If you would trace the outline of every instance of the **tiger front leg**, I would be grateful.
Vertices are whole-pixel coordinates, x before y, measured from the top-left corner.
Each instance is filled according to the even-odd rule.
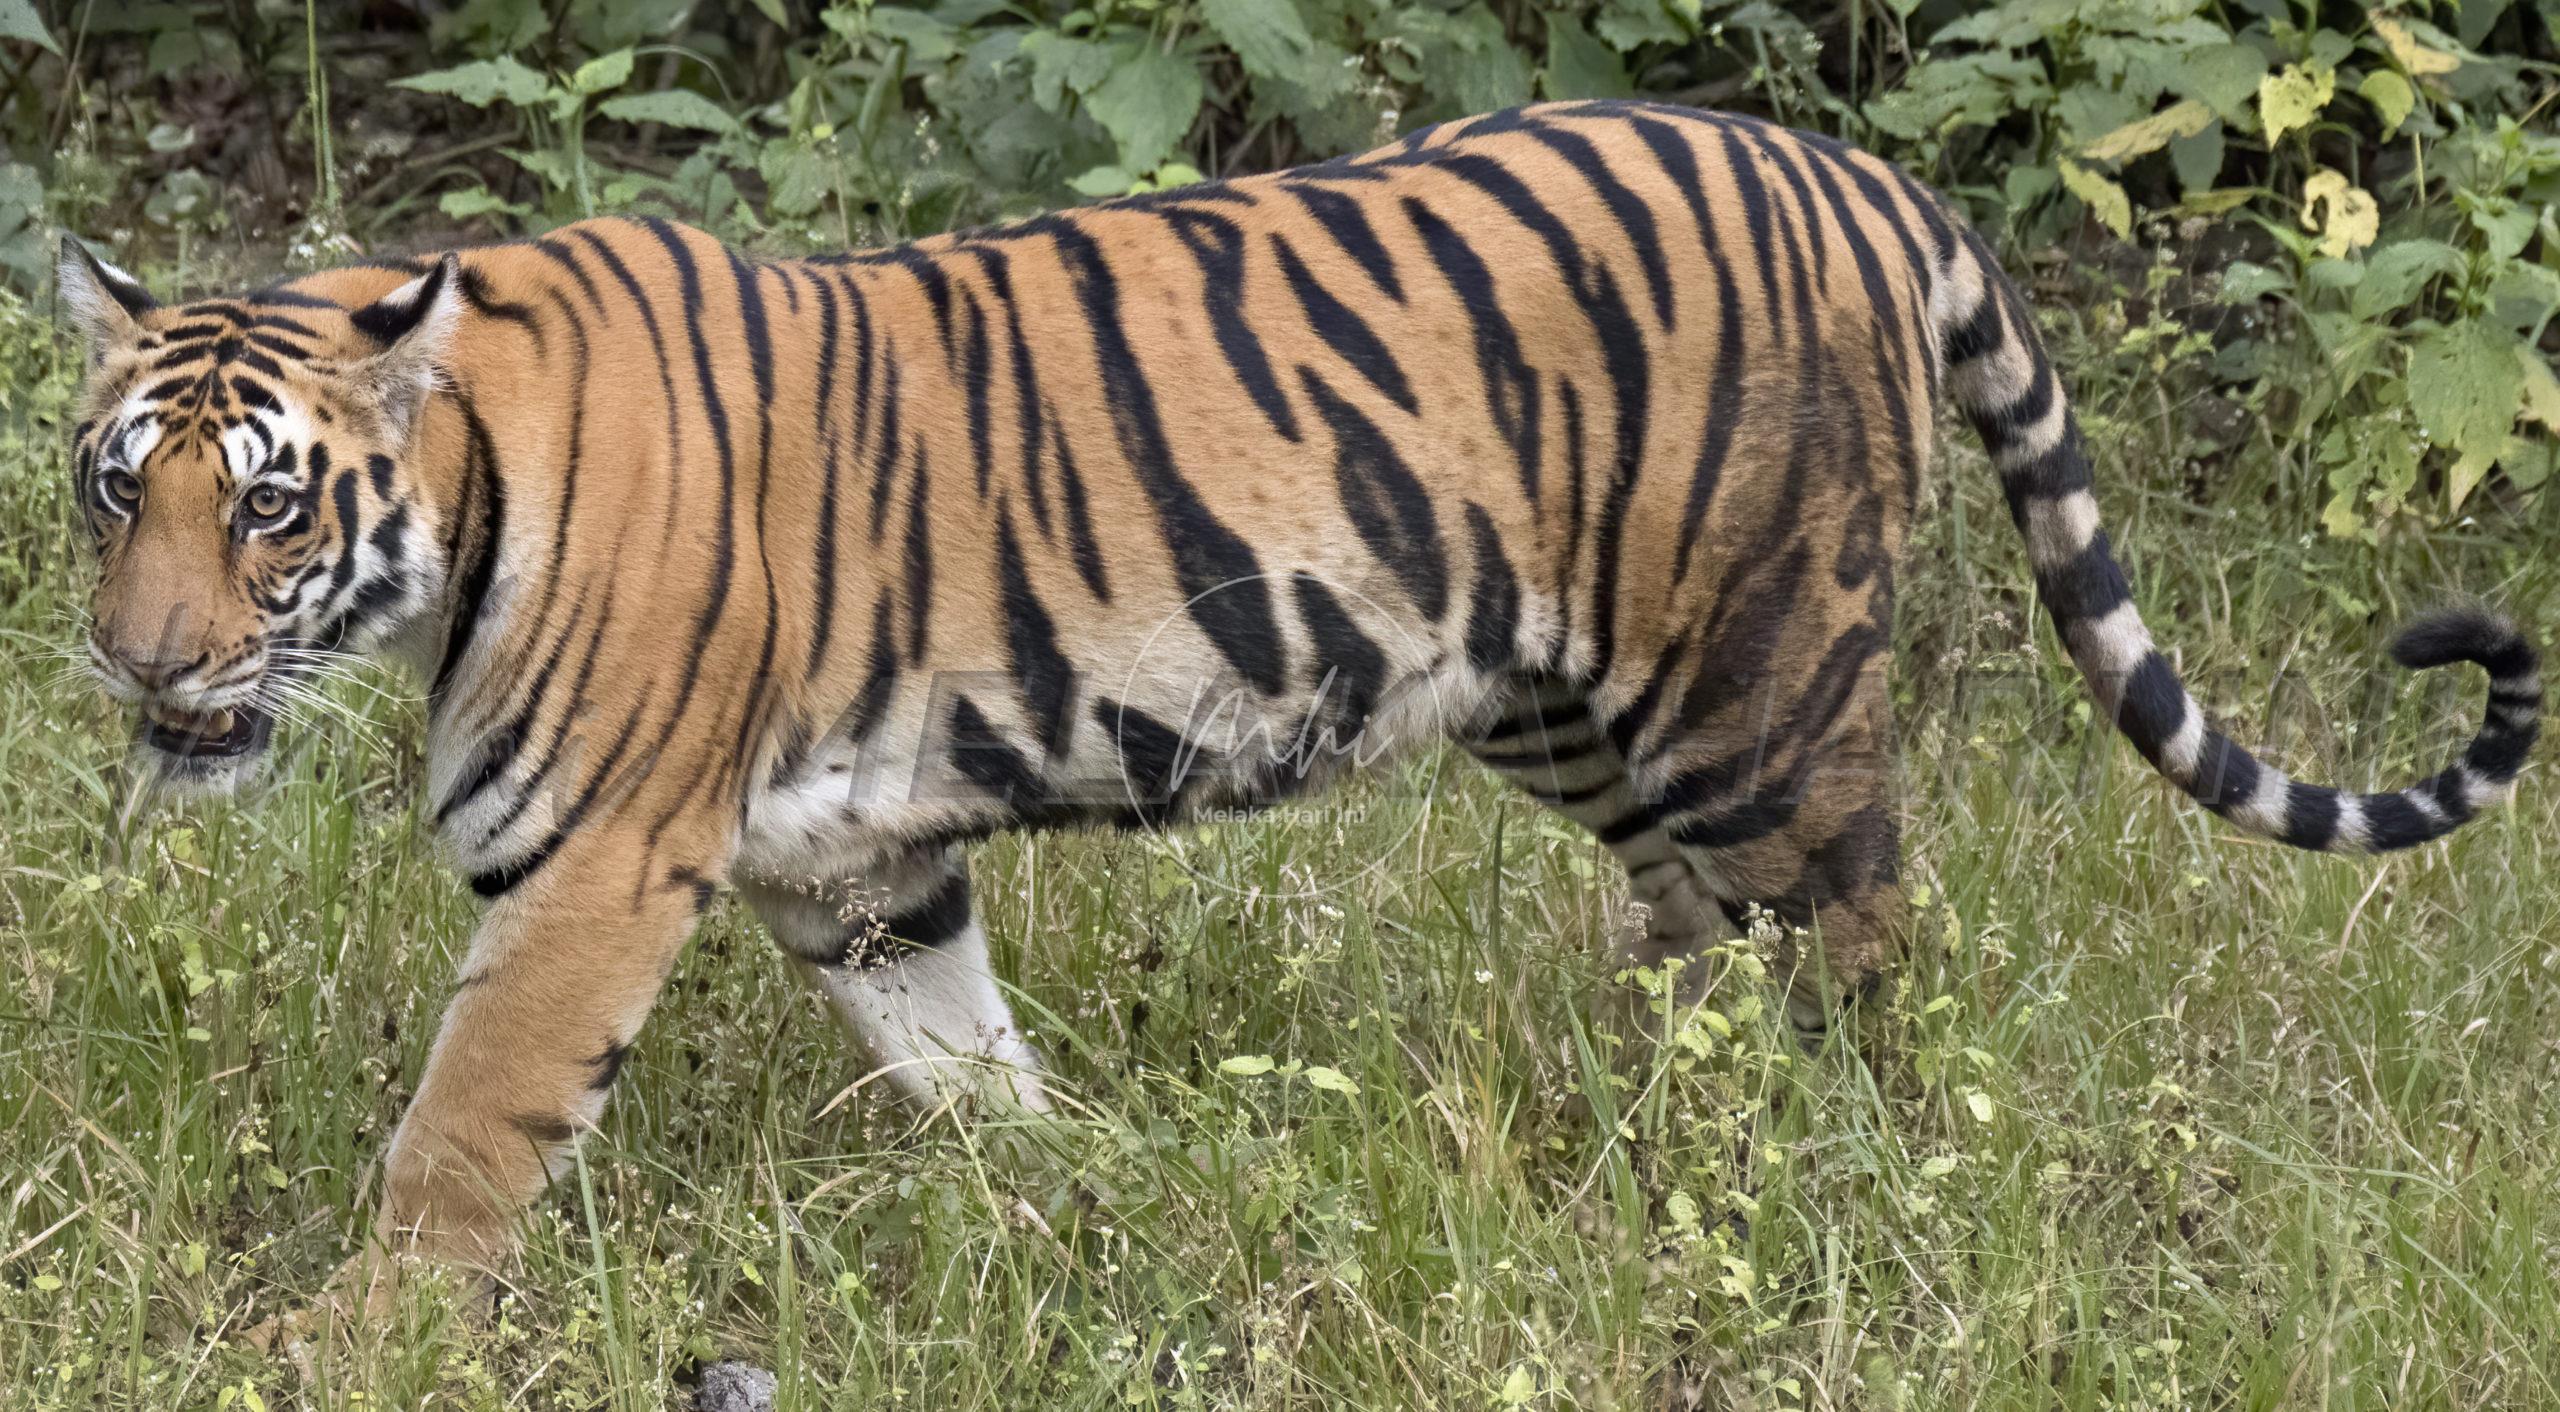
[[[474,1291],[486,1291],[518,1247],[520,1216],[572,1159],[577,1138],[597,1124],[616,1073],[710,893],[713,860],[650,849],[642,836],[576,835],[538,871],[492,902],[473,939],[416,1095],[392,1139],[385,1162],[383,1198],[367,1244],[337,1274],[318,1307],[288,1322],[287,1340],[307,1336],[333,1317],[361,1322],[387,1313],[403,1271],[423,1261],[452,1271]]]
[[[917,1112],[956,1108],[977,1115],[1048,1112],[1039,1059],[1012,1013],[989,963],[987,937],[971,896],[967,859],[956,844],[922,847],[840,879],[748,878],[740,888],[786,953],[873,1059],[876,1075]]]

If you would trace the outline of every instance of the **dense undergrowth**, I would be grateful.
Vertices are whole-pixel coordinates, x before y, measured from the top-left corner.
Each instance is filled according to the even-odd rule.
[[[2378,647],[2390,624],[2458,587],[2547,626],[2560,608],[2554,499],[2552,6],[2005,5],[1184,3],[692,6],[645,0],[363,6],[0,3],[12,166],[1,172],[0,592],[0,1408],[666,1406],[696,1360],[741,1355],[780,1369],[790,1407],[2558,1407],[2560,796],[2529,772],[2516,809],[2409,857],[2357,864],[2244,843],[2176,800],[2079,704],[1978,451],[1941,452],[1899,605],[1913,960],[1879,1008],[1877,1062],[1788,1042],[1749,947],[1660,1055],[1636,1061],[1585,1019],[1624,900],[1605,852],[1444,759],[1297,822],[1154,837],[1000,840],[976,864],[992,934],[1072,1103],[1033,1176],[1002,1173],[973,1136],[846,1096],[853,1059],[744,914],[724,906],[683,960],[580,1167],[538,1215],[520,1295],[488,1329],[415,1299],[395,1336],[304,1377],[243,1347],[244,1323],[310,1294],[361,1231],[369,1167],[417,1076],[472,910],[420,829],[417,685],[383,675],[304,722],[277,787],[244,807],[133,811],[118,719],[76,672],[86,567],[59,455],[74,366],[41,297],[44,228],[69,226],[165,281],[204,288],[353,251],[498,235],[598,209],[659,208],[767,249],[871,243],[1113,191],[1325,156],[1435,117],[1537,96],[1629,91],[1744,107],[1876,145],[1962,197],[2036,293],[2102,459],[2100,493],[2146,609],[2214,712],[2299,772],[2360,784],[2431,769],[2476,716],[2477,681],[2383,682]]]

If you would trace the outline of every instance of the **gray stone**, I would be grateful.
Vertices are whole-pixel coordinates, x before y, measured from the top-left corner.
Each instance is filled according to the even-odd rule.
[[[774,1405],[778,1381],[774,1373],[742,1362],[724,1361],[704,1366],[700,1371],[693,1402],[694,1412],[769,1412]]]

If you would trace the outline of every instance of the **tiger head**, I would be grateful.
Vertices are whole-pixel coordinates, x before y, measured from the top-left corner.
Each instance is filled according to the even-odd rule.
[[[106,693],[139,710],[134,749],[164,783],[185,791],[227,791],[249,778],[265,755],[279,709],[337,659],[382,644],[440,600],[445,569],[435,513],[412,469],[443,349],[461,312],[462,269],[450,255],[384,295],[351,305],[288,285],[238,297],[161,306],[130,276],[66,239],[58,271],[63,307],[87,342],[88,368],[72,450],[76,497],[98,553],[87,656]]]

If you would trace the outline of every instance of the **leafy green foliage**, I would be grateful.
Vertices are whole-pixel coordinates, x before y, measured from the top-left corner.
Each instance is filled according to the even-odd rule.
[[[1343,154],[1433,121],[1541,98],[1641,95],[1733,106],[1836,133],[1894,156],[1960,198],[2019,252],[2137,246],[2076,265],[2083,280],[2167,252],[2202,250],[2252,327],[2182,375],[2263,409],[2276,455],[2309,457],[2321,490],[2305,509],[2340,534],[2371,535],[2402,519],[2460,512],[2483,483],[2530,492],[2555,469],[2551,428],[2532,413],[2560,290],[2550,95],[2560,3],[2410,3],[2379,8],[2308,0],[1885,0],[1843,7],[1803,0],[779,0],[721,7],[676,0],[465,0],[403,38],[387,69],[337,41],[350,16],[328,6],[122,3],[43,13],[29,0],[0,0],[0,51],[55,98],[0,110],[30,163],[56,221],[131,220],[181,240],[226,232],[239,215],[226,172],[203,162],[239,125],[180,113],[192,89],[236,70],[277,98],[252,122],[314,144],[311,213],[292,249],[316,262],[368,241],[413,242],[422,219],[485,233],[646,207],[779,248],[879,243],[1051,206]],[[342,211],[329,197],[345,158],[325,109],[331,84],[366,83],[357,108],[405,131],[452,131],[458,142],[379,139],[355,145],[359,199]],[[0,266],[23,286],[42,281],[41,232],[14,177],[0,185]],[[2183,287],[2180,319],[2227,329],[2233,315]],[[139,53],[140,95],[119,92]]]

